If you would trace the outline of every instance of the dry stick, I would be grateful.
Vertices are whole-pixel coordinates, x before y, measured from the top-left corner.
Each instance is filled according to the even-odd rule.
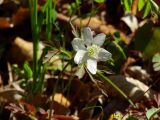
[[[94,4],[93,0],[91,0],[92,4],[92,8],[91,15],[89,17],[88,24],[87,22],[86,26],[89,26],[90,20],[91,22],[92,15],[96,13],[96,12],[99,8],[103,7],[103,4],[99,5],[97,9],[96,7],[96,10],[94,10]]]
[[[132,9],[133,16],[134,14],[135,16],[137,12],[138,0],[133,0],[132,6],[131,10]]]
[[[140,97],[139,98],[137,101],[138,101],[142,98],[143,98],[146,93],[158,82],[160,81],[159,77],[155,82],[152,82],[154,83],[150,85],[148,89],[144,92],[144,94]]]
[[[7,64],[8,70],[9,80],[9,84],[12,84],[13,82],[13,81],[12,68],[10,63],[8,61]]]

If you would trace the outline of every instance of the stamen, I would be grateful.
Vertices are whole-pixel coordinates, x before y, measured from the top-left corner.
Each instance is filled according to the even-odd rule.
[[[100,47],[96,45],[92,45],[92,46],[87,47],[88,56],[91,57],[96,58],[97,59],[99,51],[100,51]]]

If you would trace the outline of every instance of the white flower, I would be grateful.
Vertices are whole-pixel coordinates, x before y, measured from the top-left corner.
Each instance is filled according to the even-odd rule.
[[[139,26],[137,18],[132,14],[126,14],[125,16],[120,19],[125,23],[126,23],[126,24],[130,29],[133,33],[134,32],[138,29]]]
[[[82,33],[82,37],[80,38],[74,38],[72,42],[72,45],[75,51],[77,51],[76,56],[75,54],[74,60],[76,64],[80,64],[84,63],[89,71],[93,74],[96,74],[97,70],[97,61],[105,61],[111,58],[111,53],[106,50],[100,47],[103,45],[103,44],[105,40],[106,35],[103,33],[97,35],[93,38],[91,29],[88,27],[87,27],[83,29]]]

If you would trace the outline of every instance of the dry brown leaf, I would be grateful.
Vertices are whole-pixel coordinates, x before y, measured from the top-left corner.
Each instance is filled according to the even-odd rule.
[[[16,102],[20,100],[22,97],[23,96],[20,96],[25,94],[20,91],[13,89],[2,89],[4,90],[0,91],[0,103],[8,103],[6,102],[11,103]]]
[[[64,96],[62,96],[64,95],[60,93],[56,93],[54,96],[54,101],[55,101],[60,104],[68,108],[71,104],[69,100]]]
[[[14,26],[11,22],[10,24],[10,20],[8,18],[0,17],[0,29],[4,29],[11,28]]]
[[[100,33],[111,34],[109,33],[113,34],[115,32],[120,32],[121,37],[124,41],[125,42],[127,38],[125,34],[119,30],[114,27],[115,26],[103,24],[104,23],[97,18],[95,17],[88,18],[90,17],[84,19],[78,18],[76,16],[73,16],[72,18],[69,17],[64,15],[65,14],[58,13],[57,15],[57,19],[60,20],[64,21],[69,23],[70,21],[71,20],[72,20],[73,24],[78,27],[80,27],[82,22],[82,26],[89,26],[91,29]],[[4,17],[2,21],[2,22],[6,23],[4,25],[6,26],[1,26],[7,28],[11,25],[14,26],[12,25],[17,25],[23,22],[29,15],[29,10],[28,8],[24,8],[20,7],[18,11],[16,12],[11,19],[11,21],[6,21]],[[41,10],[41,6],[39,6],[39,11]],[[75,20],[75,17],[77,18]],[[11,22],[12,20],[12,24]]]
[[[16,13],[16,14],[13,15],[11,20],[14,25],[17,25],[23,22],[24,22],[25,19],[29,17],[29,9],[21,7],[20,7]]]
[[[115,83],[130,99],[131,97],[131,100],[135,101],[139,99],[139,98],[143,98],[152,99],[154,98],[155,91],[151,89],[149,89],[149,87],[143,83],[136,79],[130,78],[131,77],[127,77],[120,75],[117,75],[109,77],[111,81]],[[118,91],[113,88],[113,86],[112,86],[106,82],[105,82],[103,87],[107,92],[110,96],[118,97],[120,99],[124,99],[124,98]]]
[[[12,43],[12,47],[10,51],[10,56],[9,56],[13,62],[17,62],[15,63],[21,62],[19,63],[26,61],[24,60],[31,61],[33,58],[33,43],[31,42],[26,41],[23,39],[19,37],[16,37]],[[39,58],[40,56],[42,52],[43,51],[39,50]]]

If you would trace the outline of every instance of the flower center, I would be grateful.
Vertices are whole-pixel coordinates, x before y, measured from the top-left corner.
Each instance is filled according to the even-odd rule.
[[[87,52],[89,57],[92,57],[97,59],[98,58],[98,54],[100,50],[100,47],[96,45],[91,45],[93,46],[88,46],[87,48]]]

